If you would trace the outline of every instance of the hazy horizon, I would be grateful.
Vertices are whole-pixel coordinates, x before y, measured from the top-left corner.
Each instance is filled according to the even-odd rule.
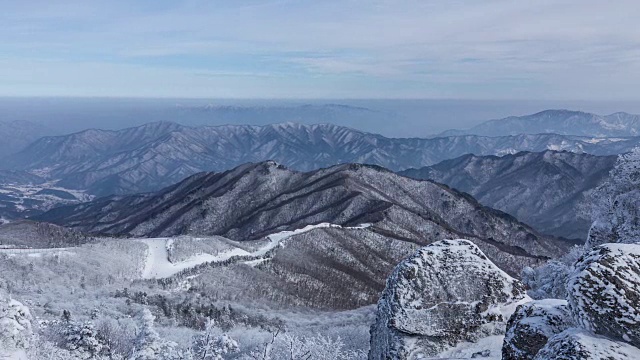
[[[604,115],[617,112],[640,113],[640,103],[633,102],[553,101],[434,99],[199,99],[177,98],[96,98],[74,97],[0,97],[0,121],[28,121],[45,125],[60,134],[84,130],[90,128],[119,129],[157,121],[170,121],[186,125],[211,125],[240,124],[261,125],[291,121],[307,124],[329,122],[391,137],[421,137],[433,135],[449,129],[465,129],[485,121],[510,116],[526,115],[549,109],[564,109],[589,112]],[[315,111],[291,111],[303,105],[344,105],[372,110],[351,116]],[[208,105],[221,106],[235,106],[241,109],[240,114],[236,112],[231,116],[203,111],[187,111],[201,108]]]

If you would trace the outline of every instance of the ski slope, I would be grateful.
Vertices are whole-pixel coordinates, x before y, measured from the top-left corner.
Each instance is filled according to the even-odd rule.
[[[205,253],[196,255],[184,261],[174,263],[169,260],[169,254],[168,249],[175,239],[171,238],[134,239],[147,245],[148,250],[142,272],[142,278],[147,279],[158,279],[170,277],[182,271],[205,263],[222,262],[227,260],[235,256],[246,256],[255,258],[245,263],[253,267],[263,261],[266,254],[270,251],[282,244],[283,241],[295,235],[301,234],[319,228],[343,228],[342,226],[326,223],[321,223],[316,225],[308,225],[303,228],[291,231],[284,231],[267,236],[267,244],[251,252],[238,248],[234,248],[228,251],[224,251],[214,255]],[[372,225],[370,224],[364,224],[354,227],[344,227],[346,229],[363,229]]]
[[[204,263],[211,262],[222,262],[234,256],[245,256],[250,254],[247,251],[237,248],[215,255],[209,254],[198,254],[184,261],[173,263],[169,260],[168,246],[174,240],[170,238],[154,238],[150,239],[136,239],[146,244],[148,248],[148,252],[142,273],[143,279],[166,278],[172,276],[186,269],[191,268]]]

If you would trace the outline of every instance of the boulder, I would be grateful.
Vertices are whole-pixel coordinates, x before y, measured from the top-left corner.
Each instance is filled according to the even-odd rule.
[[[526,297],[523,285],[505,273],[492,263],[477,246],[467,240],[443,240],[422,248],[396,266],[386,283],[386,287],[378,303],[376,320],[371,329],[371,348],[368,359],[418,359],[422,357],[434,356],[441,351],[464,341],[476,341],[479,337],[503,333],[509,316],[519,301],[523,301]]]
[[[519,306],[509,320],[502,349],[502,360],[530,360],[534,358],[540,349],[545,346],[549,338],[564,331],[572,325],[571,317],[565,300],[547,299],[543,300],[533,301]]]
[[[611,340],[601,336],[593,334],[581,329],[572,328],[565,331],[552,337],[543,349],[539,351],[533,360],[592,360],[596,359],[611,360],[635,360],[640,359],[640,349],[634,347],[626,343]]]
[[[636,347],[640,347],[640,245],[634,244],[606,244],[588,250],[576,264],[574,273],[570,276],[567,285],[567,297],[570,311],[577,325],[593,332],[613,339],[627,342]]]

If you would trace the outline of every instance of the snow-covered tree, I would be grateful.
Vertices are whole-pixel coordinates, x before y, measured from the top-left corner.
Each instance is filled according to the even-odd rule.
[[[19,358],[18,353],[24,353],[25,350],[28,349],[32,338],[31,315],[29,309],[21,303],[6,296],[0,293],[0,354],[6,353],[15,358]]]
[[[633,243],[640,242],[640,147],[636,147],[629,153],[620,155],[614,167],[610,173],[609,179],[597,187],[590,196],[591,212],[593,223],[585,246],[588,248],[605,243]]]
[[[118,356],[125,356],[131,353],[133,344],[133,340],[136,336],[136,327],[135,323],[132,319],[124,318],[118,320],[108,317],[104,317],[96,321],[96,328],[98,339],[108,346],[111,357]]]
[[[193,355],[195,359],[204,360],[219,360],[223,359],[223,355],[237,352],[239,348],[238,342],[226,334],[216,334],[215,331],[216,330],[214,321],[208,320],[204,332],[196,337],[193,346]]]
[[[79,358],[89,359],[93,359],[108,352],[108,347],[100,340],[93,324],[94,323],[88,321],[83,323],[68,323],[64,329],[63,347],[68,350]]]
[[[567,294],[566,283],[569,275],[572,273],[574,264],[580,257],[584,251],[582,246],[574,246],[568,253],[557,259],[550,260],[537,268],[525,267],[522,272],[522,281],[529,288],[528,295],[535,299],[544,299],[548,298],[561,299],[565,299]]]
[[[161,339],[157,331],[155,330],[154,323],[155,318],[148,308],[143,308],[139,315],[140,327],[138,335],[135,341],[134,349],[130,357],[130,360],[147,360],[170,359],[179,359],[183,357],[176,348],[176,344],[172,342]]]
[[[77,355],[68,350],[56,346],[53,342],[42,339],[37,337],[34,341],[34,346],[31,346],[27,354],[27,358],[31,360],[74,360],[78,359]],[[112,359],[116,360],[117,358]]]
[[[347,360],[367,359],[366,353],[362,351],[352,351],[345,349],[346,347],[341,338],[333,338],[320,335],[304,337],[300,337],[286,333],[281,335],[277,332],[272,334],[272,338],[262,346],[243,357],[243,359],[264,360]]]

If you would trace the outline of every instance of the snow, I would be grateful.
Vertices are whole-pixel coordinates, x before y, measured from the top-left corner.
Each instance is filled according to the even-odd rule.
[[[169,260],[168,247],[172,245],[173,239],[169,238],[154,238],[150,239],[135,239],[138,241],[145,243],[149,249],[142,273],[142,278],[146,279],[161,278],[166,278],[174,275],[186,269],[191,268],[204,263],[213,262],[222,262],[234,256],[245,256],[250,254],[247,251],[237,248],[214,255],[210,254],[198,254],[184,261],[173,263]]]
[[[547,344],[537,355],[534,359],[547,360],[559,358],[582,359],[596,359],[623,360],[640,359],[640,349],[625,343],[612,340],[602,336],[597,335],[581,329],[572,328],[552,337]]]
[[[172,238],[154,238],[134,239],[137,241],[142,242],[147,245],[148,251],[142,273],[142,278],[147,279],[167,278],[187,269],[206,263],[223,262],[235,256],[244,256],[256,258],[245,262],[248,266],[254,266],[264,261],[265,255],[270,251],[283,244],[283,241],[293,236],[321,228],[343,228],[342,226],[328,223],[321,223],[314,225],[308,225],[303,228],[290,231],[283,231],[267,236],[267,244],[251,252],[238,248],[234,248],[227,251],[223,251],[215,255],[205,253],[196,255],[187,259],[187,260],[174,263],[169,260],[169,255],[168,251],[172,247],[175,240]],[[353,227],[343,227],[346,229],[363,229],[372,225],[370,224],[363,224]]]
[[[441,353],[438,356],[430,359],[467,359],[472,358],[473,354],[489,350],[489,357],[481,357],[482,359],[491,360],[501,360],[502,356],[501,350],[503,343],[504,335],[494,335],[492,336],[485,337],[474,343],[466,342],[458,344],[456,347]]]
[[[463,342],[439,354],[434,359],[466,359],[471,358],[473,354],[489,350],[489,356],[486,357],[482,356],[481,359],[492,360],[502,360],[502,348],[505,336],[503,335],[493,335],[481,338],[475,342]],[[510,303],[504,306],[494,309],[494,312],[501,313],[504,319],[509,319],[519,305],[523,305],[533,300],[527,296],[524,298],[516,302]]]
[[[586,142],[592,144],[597,144],[603,142],[607,142],[611,143],[612,142],[617,142],[626,141],[629,139],[621,138],[615,138],[609,137],[606,137],[602,138],[594,138],[583,140]]]
[[[303,228],[291,231],[284,231],[267,236],[269,243],[261,249],[252,254],[256,256],[260,256],[265,254],[279,245],[285,240],[292,236],[308,232],[315,229],[322,228],[343,228],[342,226],[328,223],[321,223],[316,225],[308,225]],[[363,224],[353,227],[343,227],[346,229],[363,229],[371,226],[371,224]]]
[[[387,280],[387,285],[378,304],[377,319],[371,330],[372,359],[384,359],[420,353],[435,358],[458,358],[464,356],[468,358],[475,353],[489,351],[496,360],[500,358],[506,323],[518,306],[532,300],[525,293],[522,285],[492,263],[476,245],[463,239],[438,241],[420,249],[397,266]],[[480,339],[470,344],[469,339]]]
[[[42,248],[38,249],[32,248],[27,249],[5,248],[0,248],[0,254],[5,254],[9,256],[24,255],[31,257],[41,257],[44,255],[71,255],[75,253],[68,248]]]
[[[268,259],[264,258],[260,258],[260,259],[245,261],[244,264],[249,266],[254,267],[260,264],[265,262]]]
[[[14,351],[10,353],[5,353],[0,350],[0,360],[27,360],[28,358],[26,354],[23,350]]]
[[[565,317],[565,313],[561,312],[560,308],[567,305],[567,301],[559,299],[546,299],[542,300],[535,301],[535,306],[542,309],[549,317],[554,316],[561,318]],[[520,324],[526,324],[531,329],[544,329],[549,327],[549,323],[548,325],[541,316],[539,312],[535,312],[529,317],[520,320]],[[547,331],[544,333],[551,333],[553,332]]]
[[[615,243],[602,245],[586,252],[576,265],[576,271],[569,280],[568,285],[570,306],[578,323],[586,329],[596,332],[607,334],[614,334],[620,337],[632,337],[631,343],[640,343],[640,311],[637,296],[631,289],[637,289],[640,282],[640,275],[637,271],[640,264],[640,245]]]

